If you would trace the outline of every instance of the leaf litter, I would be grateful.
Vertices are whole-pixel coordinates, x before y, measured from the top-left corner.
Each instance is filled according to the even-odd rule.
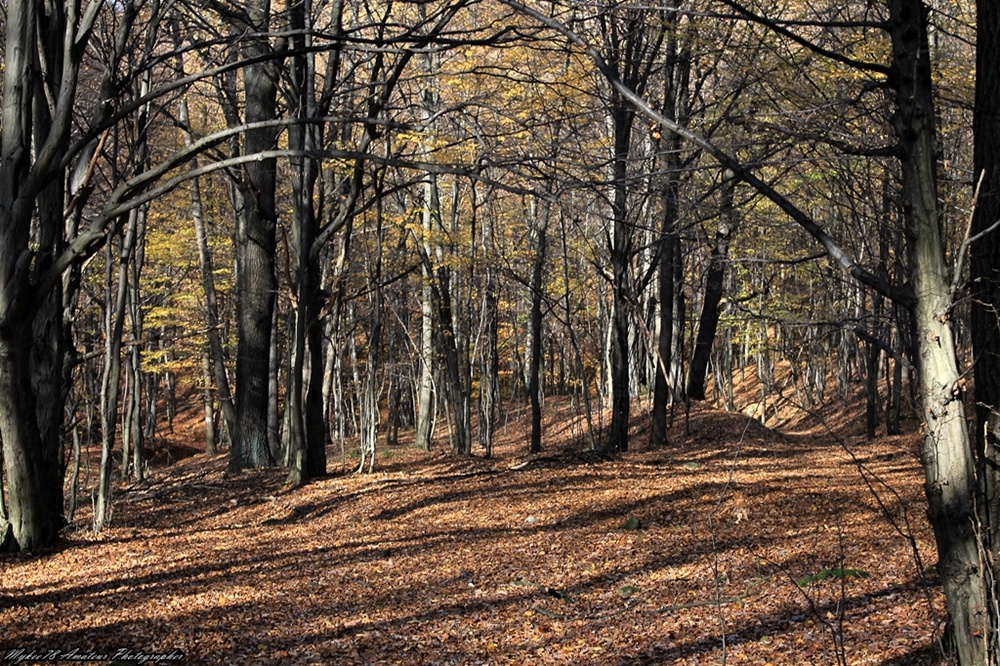
[[[634,431],[631,451],[611,460],[581,452],[582,426],[567,405],[549,409],[545,455],[527,459],[525,423],[510,424],[490,459],[467,459],[400,446],[380,452],[380,470],[368,476],[343,473],[331,449],[333,474],[299,489],[287,490],[281,470],[260,470],[227,478],[224,459],[197,455],[152,472],[147,483],[119,488],[112,529],[96,536],[84,528],[90,518],[83,514],[56,551],[0,559],[0,655],[22,648],[110,652],[127,647],[149,653],[184,652],[184,664],[722,664],[838,664],[909,665],[938,664],[933,645],[944,616],[943,594],[931,571],[937,557],[925,516],[916,435],[842,441],[826,430],[771,431],[740,415],[693,404],[688,425],[678,418],[666,447],[648,448],[641,428]]]

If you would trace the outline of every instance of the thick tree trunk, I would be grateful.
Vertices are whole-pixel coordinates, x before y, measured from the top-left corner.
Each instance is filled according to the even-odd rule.
[[[7,549],[30,551],[54,544],[63,525],[62,461],[58,457],[58,448],[52,450],[51,443],[43,442],[36,420],[36,404],[31,386],[32,382],[26,349],[30,348],[28,331],[0,332],[0,427],[8,495],[8,515],[12,536],[7,545]]]
[[[301,485],[313,476],[325,475],[325,420],[322,412],[321,391],[317,392],[316,369],[322,367],[321,349],[317,357],[315,341],[321,307],[320,274],[313,248],[319,232],[319,219],[313,204],[320,166],[311,158],[297,157],[292,160],[293,172],[293,231],[292,256],[295,266],[293,283],[296,303],[287,398],[290,414],[290,443],[292,464],[289,474],[289,483],[294,486]],[[302,2],[289,7],[292,28],[303,32],[291,38],[296,52],[292,59],[293,107],[303,119],[311,116],[315,108],[314,63],[307,51],[312,44],[306,30],[310,14],[308,3]],[[289,145],[293,150],[312,151],[321,143],[317,128],[302,123],[289,129]]]
[[[236,233],[238,310],[237,317],[238,350],[236,375],[236,428],[230,453],[229,469],[233,471],[270,465],[274,463],[268,444],[267,415],[268,411],[269,357],[271,345],[271,324],[277,289],[275,272],[276,232],[275,187],[276,161],[271,158],[246,163],[244,167],[243,193],[244,205]],[[276,91],[277,63],[269,61],[248,65],[244,71],[246,95],[245,121],[251,123],[272,120],[276,115]],[[275,148],[276,129],[259,127],[245,130],[244,153],[251,154]],[[246,6],[250,32],[266,35],[270,20],[270,0],[254,0]],[[253,58],[269,54],[271,50],[266,36],[245,37],[244,57]]]
[[[72,297],[63,303],[62,280],[47,280],[55,256],[64,249],[64,167],[62,163],[74,114],[78,72],[97,14],[73,15],[73,25],[67,19],[68,3],[41,3],[28,0],[11,0],[5,4],[2,115],[0,122],[0,329],[0,436],[9,501],[10,537],[0,534],[0,547],[28,551],[53,544],[64,521],[62,500],[64,464],[59,434],[63,415],[66,335],[64,307],[72,307]],[[114,97],[109,71],[115,70],[136,15],[134,3],[122,3],[117,14],[118,30],[113,42],[92,120],[96,125],[108,117]],[[72,183],[75,216],[88,197],[89,175]],[[79,158],[86,165],[85,149]]]
[[[890,29],[894,55],[890,79],[896,95],[895,127],[902,154],[904,211],[909,229],[913,287],[917,302],[913,310],[925,438],[922,451],[930,521],[934,529],[939,553],[939,570],[946,596],[954,642],[960,666],[980,666],[987,663],[986,645],[990,631],[984,577],[975,526],[975,473],[973,455],[962,398],[963,384],[958,370],[955,344],[949,319],[952,305],[939,218],[936,179],[936,143],[930,60],[927,38],[927,9],[920,0],[890,0]]]

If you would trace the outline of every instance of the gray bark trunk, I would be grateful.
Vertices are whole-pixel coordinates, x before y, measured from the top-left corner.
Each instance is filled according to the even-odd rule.
[[[483,333],[484,338],[481,362],[479,405],[479,439],[487,458],[492,456],[493,443],[500,400],[498,341],[499,333],[498,318],[499,284],[498,277],[491,263],[494,244],[492,221],[488,215],[483,224],[483,236],[486,253],[486,271],[482,309]]]
[[[205,223],[199,179],[195,178],[190,181],[191,195],[191,215],[195,230],[205,301],[205,308],[210,366],[226,429],[230,437],[235,430],[235,411],[233,403],[222,340],[217,292],[215,284],[213,255],[209,246],[207,228]],[[189,147],[195,142],[190,130],[188,106],[186,100],[182,98],[179,103],[178,118],[182,127],[185,146]],[[198,161],[196,157],[190,161],[190,167],[193,171],[198,168]],[[210,455],[215,455],[214,445]]]
[[[975,531],[975,470],[962,397],[962,386],[950,318],[952,305],[937,201],[936,143],[931,75],[927,37],[927,9],[920,0],[890,0],[890,25],[894,54],[891,79],[896,97],[895,128],[902,152],[904,212],[910,233],[913,290],[917,299],[913,312],[925,437],[922,449],[930,521],[934,529],[939,553],[938,569],[944,588],[959,665],[968,666],[987,664],[986,645],[990,630],[979,545]]]
[[[102,448],[100,474],[93,520],[95,531],[101,531],[111,523],[111,498],[112,452],[117,433],[121,372],[121,347],[126,311],[128,287],[130,275],[129,266],[135,244],[139,212],[133,211],[129,216],[125,237],[115,254],[113,246],[109,245],[107,256],[108,261],[106,297],[107,311],[105,319],[106,338],[105,349],[105,363],[102,381],[101,402],[101,418]],[[117,291],[112,290],[115,262],[117,262]]]

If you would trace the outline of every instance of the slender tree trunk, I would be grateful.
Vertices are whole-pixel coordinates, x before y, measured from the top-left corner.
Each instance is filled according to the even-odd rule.
[[[112,459],[112,451],[116,439],[121,375],[121,344],[126,312],[128,285],[130,275],[129,266],[135,244],[139,212],[133,211],[129,216],[125,237],[118,247],[116,258],[113,244],[109,245],[107,254],[106,295],[107,312],[105,318],[106,339],[105,346],[105,360],[101,396],[101,417],[102,449],[100,474],[93,520],[95,532],[103,530],[110,523]],[[115,260],[118,265],[116,291],[111,291]]]
[[[203,385],[202,394],[205,428],[205,451],[207,456],[216,456],[218,452],[215,418],[215,399],[213,391],[212,363],[207,354],[201,357],[202,381]]]
[[[195,178],[190,181],[191,195],[191,215],[194,226],[205,299],[205,311],[211,368],[225,426],[230,438],[235,430],[235,413],[226,365],[226,359],[222,344],[221,323],[214,274],[215,269],[212,253],[208,243],[208,235],[204,215],[199,179]],[[190,147],[194,141],[190,128],[189,112],[186,98],[179,100],[178,118],[182,127],[185,146]],[[190,170],[196,170],[198,166],[198,159],[194,156],[189,164]],[[179,27],[175,22],[175,33],[179,32]],[[211,455],[215,455],[214,446]]]
[[[144,432],[140,426],[141,418],[142,389],[144,374],[141,361],[142,347],[139,342],[144,335],[143,318],[139,287],[139,282],[145,259],[145,248],[147,213],[147,207],[142,207],[137,210],[136,246],[130,268],[132,273],[128,288],[129,297],[127,306],[132,340],[136,341],[129,350],[126,372],[130,374],[133,388],[125,418],[130,422],[133,434],[131,452],[123,447],[122,478],[127,478],[126,472],[130,469],[129,453],[132,457],[131,466],[133,477],[140,482],[144,477]],[[155,392],[146,396],[147,400],[151,400],[155,410],[156,396]]]
[[[360,447],[361,451],[358,471],[372,473],[375,467],[376,449],[379,415],[379,405],[377,383],[381,360],[383,317],[383,300],[381,287],[377,285],[372,294],[365,376],[362,388],[360,424]],[[377,264],[373,278],[380,281],[381,249],[381,228],[378,233],[376,256]]]
[[[480,378],[479,423],[479,439],[488,459],[492,455],[500,398],[498,339],[499,335],[498,318],[498,298],[499,286],[496,273],[487,260],[483,300],[484,344],[482,354]],[[492,222],[485,222],[484,227],[491,226]],[[493,245],[491,237],[489,246]]]
[[[613,228],[611,252],[612,305],[610,316],[610,347],[609,370],[611,394],[611,421],[606,448],[611,452],[625,452],[628,448],[631,392],[629,384],[629,310],[632,296],[631,289],[632,230],[628,215],[628,200],[627,169],[634,113],[628,102],[619,98],[613,105],[611,114],[614,133],[613,184]]]
[[[529,448],[529,453],[536,454],[540,452],[542,447],[542,384],[540,380],[541,362],[543,351],[543,323],[542,319],[543,279],[547,248],[547,230],[550,213],[550,203],[546,201],[535,201],[531,208],[533,212],[535,252],[530,276],[529,287],[531,303],[529,319],[529,340],[530,354],[528,368],[528,391],[531,407],[531,430]]]
[[[417,403],[416,446],[426,451],[430,451],[435,415],[434,366],[434,268],[428,260],[422,266],[421,322],[420,335],[420,374]],[[440,227],[441,205],[437,175],[428,172],[423,179],[423,197],[422,226],[424,235],[422,252],[428,258],[435,256],[435,242],[431,240],[435,230]],[[429,50],[423,58],[423,69],[428,78],[421,93],[424,114],[430,136],[434,136],[434,119],[439,103],[439,95],[434,77],[438,70],[437,56]]]
[[[590,397],[590,383],[583,360],[582,354],[573,323],[573,310],[570,299],[571,287],[569,268],[568,242],[566,220],[564,216],[560,215],[560,229],[562,256],[563,297],[562,300],[567,332],[573,351],[574,366],[575,372],[578,378],[584,407],[588,445],[591,451],[596,451],[599,447],[593,421],[593,415]]]
[[[709,266],[705,284],[705,293],[695,346],[688,375],[687,398],[704,401],[706,376],[720,316],[720,303],[722,298],[725,275],[728,264],[729,243],[737,225],[733,203],[735,185],[731,178],[723,187],[723,199],[715,242],[711,250]]]
[[[433,341],[433,307],[431,286],[428,281],[432,280],[428,267],[422,267],[422,273],[425,284],[421,291],[420,353],[419,373],[417,398],[416,435],[416,446],[426,451],[430,451],[435,413],[433,369],[434,346]]]

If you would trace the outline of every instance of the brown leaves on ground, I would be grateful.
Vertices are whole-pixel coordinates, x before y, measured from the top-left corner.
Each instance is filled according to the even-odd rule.
[[[114,528],[102,535],[72,532],[58,552],[4,559],[0,591],[0,655],[18,648],[113,652],[126,646],[154,654],[182,650],[188,664],[722,664],[838,664],[912,665],[936,663],[931,646],[944,607],[939,589],[924,573],[937,560],[925,518],[914,436],[851,441],[850,453],[826,433],[775,434],[743,416],[693,406],[688,434],[679,415],[668,447],[630,452],[612,461],[555,448],[554,441],[582,441],[582,425],[566,410],[549,423],[546,456],[525,462],[526,434],[512,425],[492,461],[396,449],[381,452],[381,471],[373,475],[340,474],[290,492],[277,469],[225,478],[223,460],[197,456],[156,472],[146,485],[121,489],[115,501]]]

